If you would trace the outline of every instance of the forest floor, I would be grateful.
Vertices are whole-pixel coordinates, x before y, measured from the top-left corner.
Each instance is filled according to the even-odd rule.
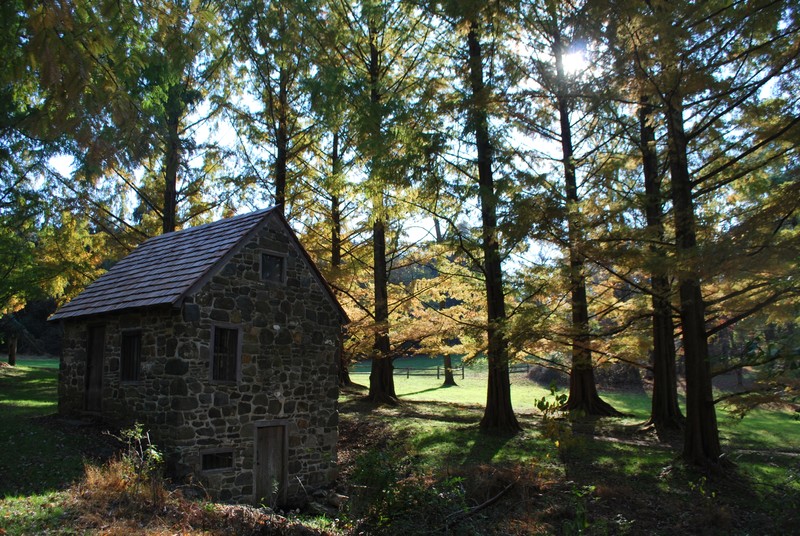
[[[781,535],[795,533],[800,522],[800,424],[789,411],[768,411],[736,424],[721,416],[723,444],[731,465],[720,471],[702,472],[680,463],[680,437],[661,437],[640,427],[647,394],[618,392],[609,396],[633,415],[626,419],[569,420],[556,413],[546,420],[534,410],[518,413],[523,432],[509,437],[486,436],[477,428],[483,411],[480,404],[445,402],[471,388],[424,388],[400,383],[402,405],[375,407],[362,401],[363,389],[345,390],[340,401],[339,479],[333,491],[347,498],[339,511],[327,505],[284,513],[182,497],[180,490],[168,485],[157,493],[130,485],[106,463],[121,446],[99,426],[63,420],[55,416],[55,369],[25,366],[0,369],[0,484],[0,536],[23,534],[330,534],[334,535],[497,534],[738,534]]]

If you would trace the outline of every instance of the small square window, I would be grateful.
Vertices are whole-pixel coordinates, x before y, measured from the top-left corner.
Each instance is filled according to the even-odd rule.
[[[212,361],[212,380],[231,382],[237,382],[239,355],[239,330],[235,329],[216,326],[214,330],[214,335]]]
[[[209,471],[229,469],[233,467],[233,451],[222,451],[220,452],[202,453],[202,471]]]
[[[120,373],[120,379],[124,382],[140,381],[141,347],[141,332],[123,332],[121,338]]]
[[[262,280],[277,283],[283,283],[284,279],[285,258],[282,256],[272,254],[264,253],[261,260],[261,274]]]

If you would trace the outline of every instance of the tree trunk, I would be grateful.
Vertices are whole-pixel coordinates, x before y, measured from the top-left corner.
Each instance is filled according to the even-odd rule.
[[[11,366],[16,366],[17,350],[17,346],[18,338],[16,333],[10,333],[8,340],[8,364]]]
[[[382,219],[377,219],[373,225],[374,296],[375,304],[375,328],[372,363],[368,399],[374,402],[396,404],[398,402],[393,379],[393,365],[390,355],[388,296],[388,278],[386,256],[385,226]],[[381,211],[383,207],[375,207]]]
[[[588,415],[609,416],[620,416],[619,412],[599,397],[594,376],[590,342],[588,306],[584,268],[584,259],[580,250],[583,240],[583,232],[579,219],[578,193],[569,115],[570,105],[563,65],[560,35],[555,33],[553,49],[556,62],[557,80],[557,91],[556,100],[559,113],[567,209],[568,254],[570,266],[572,354],[569,397],[563,409]]]
[[[441,223],[438,217],[433,217],[434,224],[435,240],[438,244],[444,241],[444,236],[441,230]]]
[[[386,259],[386,233],[384,200],[382,191],[377,193],[373,201],[373,267],[375,332],[374,336],[373,353],[368,400],[377,403],[398,404],[393,378],[393,364],[390,355],[391,348],[389,332],[388,285],[388,267]],[[381,97],[379,89],[380,73],[380,57],[376,42],[377,32],[370,23],[370,59],[369,63],[370,101],[376,115],[375,135],[379,137],[381,130],[381,122],[379,110]],[[371,173],[375,173],[374,166]]]
[[[337,345],[337,353],[339,368],[339,387],[346,387],[354,385],[354,384],[349,374],[348,362],[344,350],[344,332],[339,338]]]
[[[341,218],[340,197],[335,193],[331,193],[331,268],[335,274],[342,264],[341,241]],[[331,155],[331,171],[333,179],[331,182],[334,192],[338,192],[338,179],[341,172],[341,159],[339,155],[339,137],[338,132],[334,132],[333,137],[333,143]],[[345,387],[354,385],[349,373],[349,362],[344,350],[343,340],[340,338],[338,351],[339,361],[339,382],[340,386]]]
[[[676,358],[674,339],[674,326],[671,309],[667,299],[662,296],[671,290],[669,280],[665,277],[657,277],[651,276],[653,317],[652,321],[653,341],[653,389],[651,405],[651,414],[648,424],[652,424],[658,429],[678,430],[683,428],[685,420],[678,404]]]
[[[676,241],[677,272],[679,288],[682,336],[686,366],[686,421],[683,456],[687,462],[702,466],[715,465],[719,463],[721,452],[712,388],[707,337],[705,327],[705,314],[699,275],[696,242],[696,226],[687,157],[687,141],[684,131],[682,97],[676,90],[665,99],[674,218]]]
[[[275,204],[282,213],[285,213],[287,178],[288,146],[289,145],[288,128],[288,91],[287,86],[288,82],[288,78],[285,67],[279,69],[278,107],[276,115],[277,119],[276,140],[275,183]]]
[[[666,267],[666,255],[664,249],[659,244],[664,243],[665,232],[663,222],[661,188],[661,176],[658,169],[658,160],[654,124],[654,111],[648,95],[643,93],[640,100],[639,112],[640,134],[640,148],[642,155],[645,195],[645,213],[648,229],[648,239],[651,240],[650,251],[653,256],[650,279],[652,294],[651,298],[653,311],[652,322],[653,344],[653,389],[650,419],[648,423],[659,429],[681,429],[684,421],[678,402],[674,336],[674,326],[670,301],[671,288]]]
[[[444,381],[443,386],[455,386],[457,385],[455,381],[452,366],[452,358],[450,354],[444,354],[443,358],[444,362]]]
[[[164,204],[162,216],[162,230],[164,234],[175,231],[177,227],[177,176],[180,163],[182,146],[179,133],[180,121],[183,111],[183,102],[179,86],[172,86],[169,91],[167,107],[167,138],[165,158],[165,173]]]
[[[443,356],[444,378],[443,387],[457,386],[453,373],[452,362],[452,355],[446,352]],[[438,245],[444,242],[444,237],[441,228],[439,218],[435,217],[433,218],[434,224],[435,240]],[[446,300],[442,302],[442,307],[445,307]]]
[[[331,196],[331,265],[334,272],[340,267],[342,262],[341,243],[341,200],[338,194],[338,184],[341,171],[341,159],[339,153],[339,136],[337,131],[333,136],[333,144],[331,158],[331,166],[333,177],[332,181],[334,192]]]
[[[469,78],[472,100],[469,111],[471,126],[475,133],[478,162],[479,190],[482,224],[482,247],[484,259],[484,270],[487,301],[488,371],[487,401],[484,415],[480,423],[481,430],[498,433],[515,433],[521,429],[513,410],[511,401],[507,342],[503,331],[506,318],[501,260],[499,248],[497,224],[497,195],[494,188],[492,165],[492,148],[489,134],[487,104],[487,91],[484,85],[482,51],[476,22],[472,21],[467,38],[469,61]]]

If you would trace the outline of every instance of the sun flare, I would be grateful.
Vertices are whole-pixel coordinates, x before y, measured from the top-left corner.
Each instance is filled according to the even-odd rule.
[[[568,75],[574,75],[585,71],[588,67],[588,62],[582,52],[572,52],[563,56],[562,58],[564,73]]]

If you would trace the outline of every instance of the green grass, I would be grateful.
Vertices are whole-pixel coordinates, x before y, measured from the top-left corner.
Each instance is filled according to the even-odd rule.
[[[75,533],[69,527],[65,527],[61,522],[64,512],[64,492],[48,492],[42,494],[10,498],[0,500],[0,526],[8,536],[43,534],[71,534]]]
[[[742,419],[735,418],[723,409],[719,414],[719,423],[723,443],[737,449],[769,449],[786,452],[800,453],[800,414],[794,412],[760,409],[751,411]]]
[[[457,379],[458,386],[443,388],[435,376],[395,376],[396,391],[405,403],[398,407],[373,407],[361,401],[358,394],[346,393],[342,399],[342,421],[373,422],[385,427],[387,442],[371,449],[402,461],[401,475],[426,474],[420,482],[438,482],[438,478],[465,478],[476,501],[484,501],[514,479],[519,479],[523,495],[508,501],[502,520],[527,519],[555,532],[570,532],[561,524],[582,521],[580,512],[590,512],[590,534],[625,533],[628,522],[638,523],[636,534],[682,532],[690,521],[719,527],[720,532],[778,534],[796,525],[800,493],[800,424],[793,413],[765,409],[752,412],[740,422],[721,409],[719,415],[722,440],[729,457],[738,464],[731,478],[704,482],[705,476],[682,466],[675,446],[663,445],[638,430],[649,414],[649,397],[644,393],[613,391],[600,395],[630,417],[576,422],[561,419],[544,426],[535,403],[551,393],[527,380],[525,374],[512,374],[512,399],[524,432],[510,437],[487,436],[478,430],[486,394],[486,376],[479,368]],[[71,529],[64,525],[66,497],[64,490],[83,474],[84,454],[90,440],[79,432],[63,428],[50,417],[57,409],[56,368],[23,365],[0,368],[0,467],[0,527],[7,535],[43,533],[47,530],[69,535]],[[746,525],[734,531],[726,516]],[[488,514],[484,521],[490,525],[498,520]],[[742,520],[737,512],[748,512]],[[366,377],[354,375],[355,382]]]
[[[0,527],[8,536],[38,534],[48,529],[53,533],[70,534],[69,528],[59,526],[63,512],[64,490],[83,475],[85,437],[54,427],[48,420],[57,410],[57,360],[19,359],[17,367],[0,367],[0,450],[3,454],[0,458]]]
[[[16,362],[17,366],[54,369],[58,369],[60,361],[58,357],[46,356],[18,356]]]
[[[480,363],[466,368],[463,380],[458,370],[455,375],[456,387],[442,387],[443,377],[437,378],[435,374],[437,364],[441,367],[441,360],[429,358],[402,358],[395,361],[395,388],[398,395],[402,400],[417,401],[437,401],[465,405],[484,405],[486,396],[486,370]],[[511,374],[512,390],[512,402],[516,411],[523,413],[534,413],[537,400],[549,394],[549,390],[528,381],[523,373]],[[407,367],[426,369],[434,373],[430,375],[406,375],[403,369]],[[355,383],[368,384],[368,374],[357,373],[350,376]],[[368,364],[359,363],[356,370],[368,372]],[[454,367],[458,366],[454,358]]]
[[[57,369],[43,367],[19,366],[0,368],[0,450],[4,455],[0,457],[0,498],[52,492],[63,488],[82,475],[83,467],[82,443],[85,439],[76,434],[70,434],[45,422],[48,416],[57,412]]]
[[[718,410],[718,418],[722,443],[730,450],[780,450],[800,453],[800,421],[798,413],[781,410],[754,410],[742,419],[732,417],[722,405]],[[483,407],[486,397],[486,371],[467,368],[464,379],[457,375],[455,387],[442,387],[443,379],[435,376],[407,376],[401,372],[394,375],[396,393],[401,400],[420,402],[436,402],[466,406]],[[644,392],[614,390],[601,392],[601,397],[627,416],[620,423],[631,425],[647,421],[650,413],[650,396]],[[513,409],[520,415],[538,414],[535,403],[543,397],[550,397],[550,391],[527,379],[525,373],[511,374],[511,392]],[[404,358],[403,367],[432,363],[434,371],[437,361],[427,358]],[[368,377],[363,374],[353,374],[352,379],[357,383],[368,384]]]
[[[482,415],[482,408],[475,405],[465,406],[451,403],[445,404],[434,402],[416,402],[408,401],[399,408],[385,407],[374,409],[371,413],[387,420],[393,433],[408,438],[405,450],[409,455],[417,457],[420,467],[430,469],[512,462],[517,463],[528,463],[553,451],[552,441],[543,440],[533,425],[530,417],[520,417],[528,425],[523,433],[508,437],[488,436],[480,432],[478,425]]]

